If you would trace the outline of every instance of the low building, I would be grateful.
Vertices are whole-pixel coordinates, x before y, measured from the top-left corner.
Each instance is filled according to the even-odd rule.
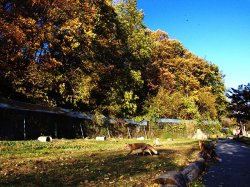
[[[30,104],[22,102],[4,99],[0,98],[0,140],[13,140],[36,139],[42,135],[50,136],[54,138],[81,138],[87,136],[87,125],[92,122],[91,116],[86,114],[61,108],[55,108],[40,105]]]

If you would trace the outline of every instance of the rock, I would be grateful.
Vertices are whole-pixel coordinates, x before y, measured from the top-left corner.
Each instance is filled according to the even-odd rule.
[[[153,181],[158,184],[159,184],[164,187],[187,187],[187,184],[185,178],[181,172],[177,171],[170,171],[160,176]]]
[[[205,140],[208,139],[208,136],[201,131],[201,129],[197,129],[197,131],[192,138],[195,139],[201,140]]]

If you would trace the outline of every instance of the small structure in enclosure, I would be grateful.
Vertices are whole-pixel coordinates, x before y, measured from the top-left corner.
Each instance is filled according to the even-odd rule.
[[[134,138],[143,137],[146,139],[148,135],[148,121],[146,120],[144,120],[140,122],[135,121],[135,120],[124,118],[118,118],[116,119],[107,117],[103,117],[103,122],[100,130],[98,130],[98,134],[96,135],[105,135],[109,138],[113,137],[130,138]]]
[[[189,120],[173,119],[163,118],[158,118],[160,119],[156,119],[156,125],[157,123],[158,131],[156,128],[154,129],[155,133],[159,136],[165,136],[165,138],[167,138],[172,137],[170,138],[177,137],[192,137],[197,133],[197,129],[204,130],[204,132],[207,131],[206,134],[212,133],[216,128],[217,123],[214,121],[209,121],[205,120],[201,121]]]
[[[124,138],[133,138],[137,137],[137,130],[136,130],[139,124],[139,123],[133,120],[124,118],[120,118],[116,119],[109,119],[109,123],[111,121],[113,122],[108,124],[110,130],[111,128],[114,132],[112,133],[114,137],[115,136],[116,136]]]
[[[133,120],[124,118],[125,119],[122,119],[124,122],[127,129],[127,134],[128,138],[132,138],[147,139],[148,137],[149,121],[145,120],[143,120],[139,122],[137,122]]]
[[[24,103],[22,102],[4,99],[0,99],[0,117],[1,121],[0,128],[0,139],[5,140],[15,140],[36,139],[40,136],[50,136],[54,138],[82,138],[87,136],[87,125],[91,123],[91,116],[83,113],[77,112],[73,112],[67,109],[59,108],[55,108],[38,105]]]

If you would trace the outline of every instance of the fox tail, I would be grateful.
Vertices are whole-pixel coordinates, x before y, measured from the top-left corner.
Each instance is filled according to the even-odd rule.
[[[154,154],[159,155],[158,151],[152,146],[148,144],[147,145],[149,150],[153,152]]]

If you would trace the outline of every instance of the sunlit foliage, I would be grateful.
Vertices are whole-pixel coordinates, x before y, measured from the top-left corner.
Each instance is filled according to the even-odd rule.
[[[143,24],[144,12],[137,9],[136,0],[102,1],[56,0],[58,1],[38,0],[21,1],[13,0],[0,0],[0,95],[9,98],[35,103],[40,103],[52,106],[59,106],[92,113],[99,113],[113,117],[127,117],[132,118],[139,115],[149,115],[153,117],[161,117],[191,119],[202,118],[217,119],[223,115],[226,107],[225,91],[222,74],[216,65],[196,56],[185,48],[180,41],[170,39],[167,33],[163,31],[151,31]]]

